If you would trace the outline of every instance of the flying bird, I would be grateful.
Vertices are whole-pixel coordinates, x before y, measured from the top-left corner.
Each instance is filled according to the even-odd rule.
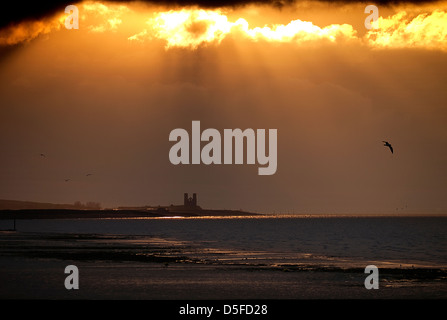
[[[384,146],[389,147],[392,154],[393,152],[393,148],[390,143],[386,141],[381,141],[384,142]]]
[[[70,179],[65,179],[65,183],[66,182],[70,181]]]
[[[87,173],[89,174],[86,174],[86,176],[90,176],[94,174],[91,173]]]
[[[41,153],[40,154],[41,157],[45,157],[45,154]]]

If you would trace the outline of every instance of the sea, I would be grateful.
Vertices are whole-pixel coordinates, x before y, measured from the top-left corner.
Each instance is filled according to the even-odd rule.
[[[117,241],[126,244],[156,243],[161,248],[177,248],[174,254],[185,258],[179,263],[172,262],[116,261],[109,262],[67,261],[57,264],[45,259],[23,260],[8,253],[0,255],[0,265],[3,287],[0,291],[1,298],[17,298],[69,299],[76,297],[83,299],[148,299],[165,300],[175,299],[354,299],[358,298],[399,299],[447,299],[447,216],[418,216],[266,215],[264,216],[139,218],[119,219],[50,219],[16,220],[16,233],[48,239],[48,250],[55,249],[55,235],[65,235],[89,236],[77,239],[77,244],[96,238],[109,253],[114,252]],[[82,268],[83,290],[78,290],[77,296],[63,288],[62,266],[70,263]],[[366,289],[367,267],[376,267],[380,278],[380,290]],[[0,230],[10,229],[13,221],[3,220],[0,224]],[[104,235],[109,235],[114,244],[104,244]],[[22,239],[17,238],[12,248],[19,248]],[[31,251],[39,247],[37,242],[26,250]],[[2,239],[6,245],[9,235],[4,233]],[[27,289],[31,282],[34,291]]]
[[[242,260],[251,255],[275,263],[286,258],[306,259],[315,263],[343,265],[347,267],[362,265],[373,262],[381,265],[443,268],[447,268],[447,217],[443,216],[402,216],[393,217],[385,216],[305,216],[273,215],[275,216],[221,217],[187,217],[114,219],[76,219],[16,220],[16,228],[22,232],[47,233],[110,234],[121,235],[147,235],[181,242],[208,249],[226,250],[240,256]],[[0,221],[0,230],[11,226],[11,221]]]

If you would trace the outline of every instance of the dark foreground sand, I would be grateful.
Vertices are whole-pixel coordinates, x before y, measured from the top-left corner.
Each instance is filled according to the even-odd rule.
[[[214,299],[443,299],[447,298],[447,273],[442,270],[421,269],[415,270],[382,270],[380,276],[380,286],[378,290],[367,290],[364,286],[365,275],[361,269],[344,269],[302,265],[273,267],[254,263],[226,263],[224,254],[169,240],[144,236],[52,234],[8,232],[0,232],[0,299],[7,299],[159,299],[205,300]],[[67,290],[63,283],[67,276],[64,272],[66,265],[76,265],[79,270],[79,290]],[[217,254],[221,259],[215,260]]]

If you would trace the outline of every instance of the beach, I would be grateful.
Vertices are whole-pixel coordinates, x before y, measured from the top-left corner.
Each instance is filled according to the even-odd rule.
[[[419,280],[390,287],[382,285],[379,290],[366,290],[363,285],[364,278],[362,274],[357,275],[340,272],[293,272],[265,270],[261,271],[245,268],[235,267],[184,265],[166,265],[154,263],[146,264],[134,262],[105,262],[61,260],[32,260],[20,258],[12,260],[14,267],[2,273],[2,282],[1,299],[22,299],[63,300],[67,299],[98,300],[202,300],[293,299],[445,299],[446,293],[445,284],[434,285],[432,281],[423,283]],[[78,290],[68,290],[64,288],[65,266],[75,263],[80,271],[80,282]],[[6,261],[2,258],[1,263],[3,267]]]

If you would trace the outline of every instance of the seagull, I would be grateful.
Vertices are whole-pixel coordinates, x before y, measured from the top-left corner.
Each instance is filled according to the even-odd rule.
[[[389,147],[391,151],[392,154],[393,152],[393,148],[390,143],[386,141],[381,141],[385,143],[384,146]]]

